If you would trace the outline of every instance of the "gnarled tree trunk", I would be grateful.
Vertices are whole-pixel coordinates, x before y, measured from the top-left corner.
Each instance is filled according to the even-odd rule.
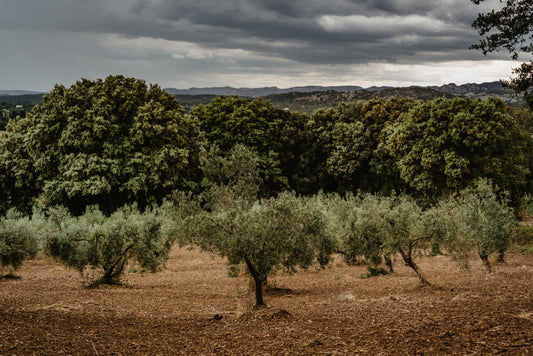
[[[488,255],[482,254],[480,254],[480,257],[482,261],[486,273],[489,274],[493,271],[492,270],[490,263],[488,259]]]
[[[411,253],[411,249],[407,252],[400,248],[399,251],[403,258],[405,263],[414,270],[422,284],[426,285],[431,286],[431,284],[426,278],[424,274],[417,265],[412,258]]]
[[[505,258],[505,249],[500,249],[498,252],[498,258],[497,262],[502,263],[506,262],[505,261],[504,256]]]
[[[265,305],[263,297],[263,286],[264,278],[261,278],[261,277],[259,273],[253,264],[247,259],[245,259],[246,264],[248,269],[254,280],[255,286],[255,297],[256,303],[255,307],[259,307]]]
[[[390,256],[386,255],[387,256],[384,256],[385,263],[388,268],[388,272],[390,273],[394,273],[394,272],[391,259]]]

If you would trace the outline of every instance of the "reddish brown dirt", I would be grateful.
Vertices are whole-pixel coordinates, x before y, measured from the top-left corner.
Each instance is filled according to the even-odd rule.
[[[229,278],[225,261],[201,252],[175,248],[165,270],[156,274],[126,273],[125,280],[128,286],[104,286],[94,289],[82,288],[80,276],[45,257],[26,262],[19,272],[21,280],[0,280],[0,355],[136,355],[214,354],[231,355],[411,355],[417,354],[436,355],[494,354],[525,355],[533,353],[533,255],[515,252],[508,255],[506,264],[495,264],[492,275],[485,275],[478,261],[474,259],[470,271],[462,271],[446,257],[422,258],[418,262],[436,288],[421,287],[414,273],[395,259],[396,274],[365,279],[358,278],[367,271],[364,266],[347,266],[338,259],[331,268],[320,270],[311,269],[292,275],[279,274],[270,281],[272,287],[266,296],[267,308],[251,309],[249,305],[253,301],[247,277]]]

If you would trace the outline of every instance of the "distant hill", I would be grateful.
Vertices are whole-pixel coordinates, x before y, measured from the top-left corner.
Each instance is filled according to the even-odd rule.
[[[29,91],[21,90],[0,90],[0,96],[11,96],[15,95],[16,96],[21,95],[25,95],[44,94],[41,92]]]
[[[17,94],[4,95],[0,94],[0,103],[3,103],[15,105],[33,105],[42,103],[44,93],[39,93],[35,94],[23,94],[15,95]]]
[[[512,93],[511,89],[504,88],[498,80],[494,82],[487,82],[479,84],[475,83],[470,83],[461,85],[457,85],[453,83],[448,84],[440,86],[430,86],[429,88],[435,89],[441,91],[447,92],[456,95],[476,95],[489,93],[503,95]]]
[[[428,101],[440,97],[445,97],[452,98],[456,96],[450,93],[446,93],[430,88],[411,87],[407,88],[377,89],[373,91],[365,90],[346,92],[326,91],[322,92],[304,93],[273,94],[264,97],[265,99],[270,100],[275,107],[283,108],[293,111],[297,111],[311,113],[320,108],[334,107],[343,102],[366,102],[370,100],[385,99],[394,97]]]
[[[301,86],[282,89],[275,87],[251,88],[235,88],[227,86],[225,87],[218,87],[196,88],[185,89],[165,88],[164,90],[173,95],[214,95],[216,96],[223,95],[227,96],[236,95],[243,97],[257,98],[273,94],[280,94],[293,92],[306,93],[321,91],[327,91],[332,90],[340,92],[354,91],[363,89],[362,87],[356,86]]]
[[[296,93],[310,93],[326,91],[348,92],[364,90],[372,92],[388,89],[401,89],[414,88],[417,86],[409,87],[400,87],[382,86],[378,87],[374,86],[366,88],[358,86],[300,86],[281,89],[277,87],[249,88],[236,88],[227,86],[225,87],[212,87],[184,89],[166,88],[164,90],[173,95],[236,95],[253,98],[262,97],[275,94]],[[496,95],[503,95],[512,94],[511,90],[503,88],[499,81],[478,84],[474,83],[459,85],[452,83],[440,86],[418,87],[423,88],[431,89],[456,95],[480,95],[488,93]]]
[[[195,105],[208,103],[214,97],[221,95],[236,95],[253,98],[262,97],[272,102],[274,106],[291,110],[311,113],[320,108],[336,106],[339,102],[357,101],[363,102],[374,99],[397,97],[402,98],[408,98],[427,101],[442,96],[450,98],[455,97],[465,97],[485,99],[489,97],[498,97],[510,105],[517,106],[523,105],[522,99],[514,95],[512,91],[503,87],[499,82],[487,82],[479,84],[473,83],[458,85],[452,83],[440,86],[416,87],[379,87],[373,86],[365,89],[358,86],[305,86],[282,89],[276,87],[250,88],[217,87],[182,89],[167,88],[166,91],[176,96],[181,105],[187,110]]]

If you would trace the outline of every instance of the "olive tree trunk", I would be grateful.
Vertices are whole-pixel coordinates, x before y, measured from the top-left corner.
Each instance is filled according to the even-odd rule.
[[[245,259],[246,264],[248,269],[254,280],[255,288],[255,300],[256,302],[255,307],[259,307],[265,305],[263,297],[263,283],[265,279],[261,277],[254,265],[247,259]]]
[[[418,277],[421,283],[425,285],[431,286],[431,284],[426,278],[424,274],[417,265],[412,258],[411,249],[411,247],[407,252],[400,248],[399,247],[399,251],[404,261],[408,266],[414,270]]]
[[[388,272],[390,273],[394,273],[392,262],[390,256],[386,255],[387,256],[384,256],[385,263],[388,268]]]
[[[493,271],[492,270],[488,257],[488,255],[482,254],[480,254],[480,257],[482,261],[486,273],[489,274]]]

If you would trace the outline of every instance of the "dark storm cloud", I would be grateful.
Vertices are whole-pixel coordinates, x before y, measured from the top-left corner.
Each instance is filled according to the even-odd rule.
[[[439,55],[442,61],[463,58],[465,51],[477,38],[470,25],[479,9],[466,0],[382,0],[376,1],[324,0],[223,0],[139,0],[134,2],[127,0],[98,1],[94,0],[7,0],[0,15],[0,26],[7,28],[26,26],[52,31],[97,32],[113,33],[128,37],[140,36],[192,42],[208,48],[235,48],[249,50],[302,62],[319,64],[365,62],[373,59],[392,61],[404,60],[418,61],[417,53],[431,52]],[[295,47],[270,45],[276,43],[299,44]]]
[[[368,63],[384,63],[404,65],[416,65],[485,58],[478,52],[467,49],[479,39],[470,25],[478,13],[499,4],[499,0],[488,0],[479,7],[466,0],[190,0],[2,0],[0,15],[0,44],[13,49],[1,56],[0,78],[11,76],[14,83],[35,67],[34,77],[43,76],[42,82],[49,82],[44,73],[60,81],[79,75],[98,76],[116,72],[168,81],[169,73],[180,72],[184,83],[209,83],[216,73],[220,81],[230,78],[263,78],[283,78],[307,81],[330,77],[332,82],[343,80],[342,73]],[[504,53],[490,58],[506,58]],[[365,71],[355,70],[359,75]]]

